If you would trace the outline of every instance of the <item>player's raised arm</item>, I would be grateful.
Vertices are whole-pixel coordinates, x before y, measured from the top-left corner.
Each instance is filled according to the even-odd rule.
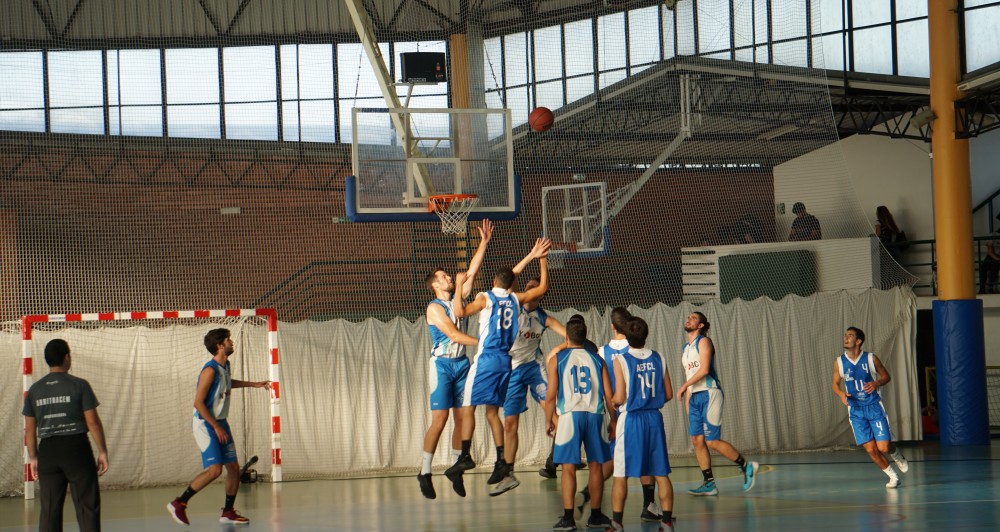
[[[471,260],[463,282],[458,282],[459,275],[456,273],[456,292],[462,294],[462,297],[468,297],[472,292],[474,281],[483,263],[487,246],[491,239],[494,226],[490,220],[484,219],[478,228],[480,239],[477,249]]]
[[[462,318],[476,314],[486,306],[486,296],[480,293],[472,302],[467,305],[464,304],[464,298],[457,289],[453,296],[453,311],[456,318]],[[460,271],[456,276],[456,285],[461,285],[464,281],[464,274]]]
[[[548,278],[547,255],[552,242],[547,239],[540,239],[531,252],[535,252],[542,253],[538,256],[540,270],[539,285],[523,292],[516,294],[519,302],[523,304],[541,299],[546,293],[549,287]]]
[[[428,305],[425,316],[428,324],[437,328],[449,338],[453,342],[465,345],[472,346],[478,345],[478,339],[467,334],[459,330],[448,316],[444,308],[440,304],[433,303]]]
[[[551,247],[551,241],[546,238],[537,238],[533,247],[525,257],[517,264],[512,269],[513,273],[519,276],[528,265],[534,260],[546,254],[549,247]]]

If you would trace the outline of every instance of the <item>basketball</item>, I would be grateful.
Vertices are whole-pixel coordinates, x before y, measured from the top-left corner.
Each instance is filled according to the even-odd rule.
[[[535,131],[542,132],[549,130],[552,126],[554,122],[554,116],[551,110],[545,107],[537,107],[530,113],[528,121],[530,127]]]

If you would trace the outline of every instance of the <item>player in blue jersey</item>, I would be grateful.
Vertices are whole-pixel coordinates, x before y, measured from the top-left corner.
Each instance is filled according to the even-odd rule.
[[[706,335],[710,326],[706,316],[700,312],[692,312],[683,325],[689,340],[683,349],[682,362],[687,380],[679,388],[676,395],[679,400],[687,393],[685,405],[689,415],[689,432],[699,466],[703,472],[704,484],[688,492],[697,496],[713,496],[718,494],[711,463],[710,449],[733,461],[740,469],[744,477],[743,490],[748,491],[754,486],[759,465],[756,461],[746,461],[740,452],[728,442],[721,439],[721,429],[723,394],[714,366],[715,353],[713,343]]]
[[[629,311],[623,307],[615,307],[610,314],[611,322],[610,326],[612,337],[608,343],[598,349],[598,353],[603,359],[608,368],[611,386],[611,394],[615,394],[616,384],[614,369],[614,359],[628,351],[629,345],[624,332],[628,322],[632,317]],[[643,476],[640,480],[643,492],[643,509],[640,516],[642,520],[655,522],[660,520],[661,516],[654,501],[655,491],[654,479],[650,476]],[[611,478],[615,463],[610,459],[602,465],[603,474],[605,479]],[[578,506],[582,508],[590,498],[589,487],[585,487],[581,492]],[[612,439],[611,444],[612,454],[614,454],[616,440]]]
[[[886,488],[896,488],[900,483],[899,477],[886,457],[892,458],[902,473],[908,472],[908,463],[893,443],[888,420],[878,389],[890,382],[891,376],[878,357],[872,353],[860,351],[865,339],[865,332],[855,327],[849,327],[844,334],[844,353],[836,359],[832,385],[834,391],[848,408],[850,421],[855,437],[856,443],[865,449],[874,463],[890,478]]]
[[[213,329],[204,336],[204,346],[213,356],[203,367],[199,375],[194,403],[193,426],[194,437],[201,451],[204,470],[193,479],[182,495],[170,502],[167,508],[174,520],[181,524],[188,525],[189,521],[186,514],[186,507],[190,498],[220,476],[224,467],[226,471],[225,488],[225,503],[219,522],[226,524],[249,524],[249,520],[234,509],[234,504],[239,485],[239,470],[233,437],[227,420],[231,389],[246,387],[271,389],[270,381],[244,381],[231,379],[229,359],[235,350],[228,329]]]
[[[542,368],[537,359],[541,351],[540,345],[543,332],[550,329],[561,337],[565,338],[565,327],[557,320],[548,314],[539,306],[540,300],[521,305],[519,316],[518,335],[510,351],[512,368],[505,401],[503,405],[505,438],[504,443],[504,460],[496,462],[503,467],[497,467],[487,483],[494,484],[501,482],[506,476],[508,466],[514,463],[519,444],[518,434],[520,415],[528,410],[527,398],[529,394],[540,404],[544,401],[547,391],[546,383],[542,373]],[[540,285],[540,278],[535,277],[524,284],[527,291]],[[555,478],[555,467],[553,463],[552,472],[550,478]]]
[[[453,300],[454,314],[460,318],[478,313],[478,350],[466,380],[462,407],[462,451],[455,463],[444,474],[455,483],[466,470],[474,468],[475,464],[470,454],[472,437],[475,429],[475,407],[485,405],[487,418],[497,450],[497,462],[502,462],[505,456],[504,443],[504,428],[499,416],[499,408],[504,402],[511,370],[510,350],[518,333],[519,312],[521,305],[536,301],[543,297],[548,288],[547,254],[552,242],[540,237],[526,257],[527,262],[538,258],[540,266],[540,281],[538,286],[519,293],[511,291],[516,276],[512,268],[503,268],[495,275],[492,290],[478,294],[474,300],[465,305],[460,294],[456,294]],[[508,469],[504,464],[500,465],[504,474],[503,489],[493,490],[490,495],[495,496],[518,486],[519,482],[513,475],[512,467]],[[459,274],[457,283],[463,281],[463,275]]]
[[[608,530],[623,530],[623,511],[627,496],[627,478],[652,478],[659,487],[662,512],[659,530],[663,532],[672,531],[673,488],[669,478],[670,468],[662,413],[660,409],[674,396],[665,358],[659,353],[645,347],[649,331],[647,323],[639,317],[631,317],[625,326],[628,348],[615,357],[614,368],[616,387],[613,400],[619,407],[619,417],[616,429],[616,444],[614,450],[614,478],[612,496],[613,524]]]
[[[611,526],[610,519],[602,513],[603,483],[602,464],[610,459],[609,424],[615,422],[615,410],[609,407],[611,401],[609,372],[601,357],[583,347],[587,334],[587,326],[583,320],[570,319],[566,325],[566,342],[554,348],[547,359],[548,387],[545,406],[548,433],[555,438],[554,462],[563,466],[563,475],[561,484],[564,514],[554,526],[554,530],[575,530],[574,502],[576,491],[576,469],[581,459],[581,445],[585,449],[589,470],[589,488],[592,495],[590,516],[587,526],[593,528]]]
[[[480,237],[478,246],[461,281],[457,283],[458,291],[450,275],[441,269],[434,270],[425,280],[435,297],[427,306],[425,316],[433,344],[429,361],[428,380],[431,391],[430,396],[431,423],[425,435],[420,473],[417,477],[421,492],[428,499],[436,499],[436,492],[431,479],[431,469],[434,455],[441,435],[448,420],[450,410],[454,413],[454,424],[452,447],[456,458],[461,452],[461,420],[460,409],[466,378],[470,364],[465,352],[467,346],[476,346],[479,340],[461,331],[460,319],[454,315],[452,305],[453,293],[457,292],[466,297],[471,293],[474,281],[482,265],[487,247],[493,233],[493,224],[488,220],[483,220],[478,229]],[[467,494],[461,476],[451,479],[454,492],[463,497]]]

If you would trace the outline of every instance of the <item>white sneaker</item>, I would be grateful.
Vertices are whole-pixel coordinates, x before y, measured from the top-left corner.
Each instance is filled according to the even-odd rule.
[[[889,481],[886,485],[886,487],[892,489],[896,488],[900,485],[901,481],[897,475],[894,475],[889,477]]]
[[[507,474],[500,482],[496,484],[492,491],[488,494],[495,497],[513,489],[519,486],[520,483],[512,473]]]
[[[891,455],[892,458],[895,463],[900,471],[900,472],[905,473],[908,471],[908,462],[897,448],[895,454]]]

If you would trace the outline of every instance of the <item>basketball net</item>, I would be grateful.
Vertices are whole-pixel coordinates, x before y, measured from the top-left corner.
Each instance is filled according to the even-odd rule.
[[[479,202],[478,196],[469,194],[446,194],[444,195],[436,195],[428,197],[428,209],[436,213],[442,222],[442,232],[446,234],[458,234],[465,233],[468,217],[472,210]]]
[[[551,248],[548,255],[548,267],[551,269],[562,269],[564,266],[564,260],[568,254],[575,253],[577,248],[577,242],[552,242]]]

